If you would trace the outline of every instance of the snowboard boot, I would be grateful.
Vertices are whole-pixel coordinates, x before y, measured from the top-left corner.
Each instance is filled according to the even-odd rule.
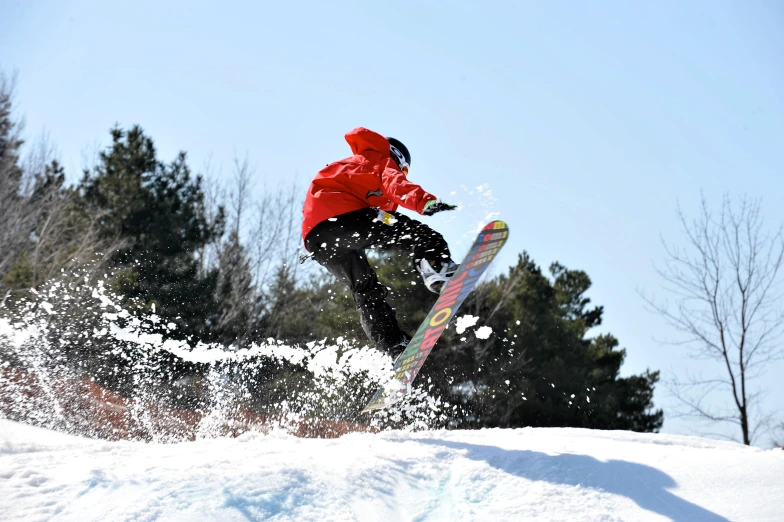
[[[423,259],[415,260],[415,267],[422,277],[425,285],[429,291],[440,294],[446,284],[451,278],[460,266],[451,259],[447,259],[443,261],[438,261]]]
[[[412,338],[412,337],[404,332],[402,338],[394,342],[379,342],[376,346],[377,349],[388,354],[392,358],[393,362],[401,355],[408,345]]]

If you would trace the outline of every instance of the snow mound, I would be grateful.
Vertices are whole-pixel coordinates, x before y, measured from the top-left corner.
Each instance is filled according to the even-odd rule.
[[[570,429],[540,429],[402,432],[346,435],[338,439],[300,439],[278,430],[265,435],[250,432],[237,438],[218,438],[171,444],[94,441],[0,419],[0,517],[4,520],[263,520],[384,520],[676,521],[781,520],[780,502],[784,495],[784,453],[697,438]]]

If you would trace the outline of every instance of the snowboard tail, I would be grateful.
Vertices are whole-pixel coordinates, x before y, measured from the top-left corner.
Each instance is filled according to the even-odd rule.
[[[459,268],[445,286],[425,319],[402,354],[396,360],[393,369],[394,375],[391,381],[379,389],[364,409],[363,413],[384,408],[401,399],[411,389],[411,384],[421,368],[425,360],[448,324],[506,241],[508,236],[508,226],[502,221],[493,221],[483,228]]]

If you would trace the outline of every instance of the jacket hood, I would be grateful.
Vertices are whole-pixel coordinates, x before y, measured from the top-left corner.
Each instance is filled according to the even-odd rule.
[[[390,144],[386,137],[368,129],[362,127],[358,127],[349,132],[345,135],[345,139],[350,146],[354,155],[361,154],[366,151],[370,150],[381,153],[390,154]]]

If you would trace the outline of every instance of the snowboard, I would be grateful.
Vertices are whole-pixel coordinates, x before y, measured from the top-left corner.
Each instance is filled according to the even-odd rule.
[[[362,413],[382,409],[400,400],[411,388],[412,383],[438,339],[463,302],[507,240],[508,228],[505,222],[496,220],[490,223],[482,229],[459,268],[445,286],[428,314],[401,355],[397,359],[393,367],[393,377],[390,382],[380,387]]]

